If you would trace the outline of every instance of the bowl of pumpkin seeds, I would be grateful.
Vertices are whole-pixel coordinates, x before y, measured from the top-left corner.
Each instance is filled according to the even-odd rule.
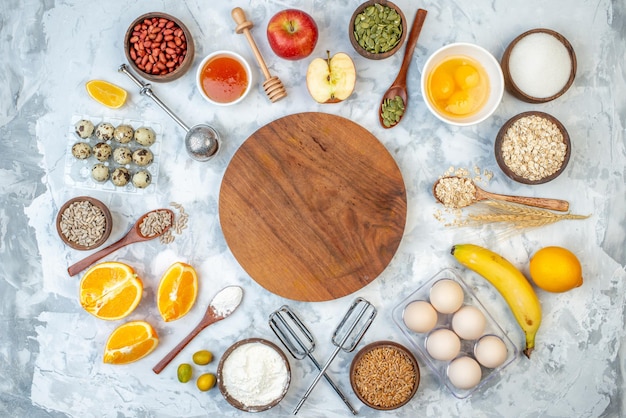
[[[350,42],[356,51],[365,58],[377,60],[388,58],[398,51],[406,39],[407,25],[405,17],[401,9],[392,2],[383,0],[369,0],[358,6],[351,17],[348,30]]]

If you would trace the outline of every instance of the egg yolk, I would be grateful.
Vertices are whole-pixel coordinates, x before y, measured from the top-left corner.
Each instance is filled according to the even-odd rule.
[[[435,67],[428,76],[427,89],[427,96],[431,104],[442,114],[455,118],[467,117],[476,113],[483,107],[487,100],[489,92],[489,81],[485,71],[479,63],[469,57],[461,56],[454,56],[448,58]]]
[[[459,87],[464,90],[466,90],[477,86],[480,81],[480,77],[478,71],[472,66],[467,64],[463,64],[456,68],[454,75],[454,79]]]
[[[449,98],[454,92],[455,86],[454,84],[455,82],[452,76],[447,72],[440,71],[434,74],[433,75],[431,83],[431,92],[435,99],[440,100],[444,100]]]

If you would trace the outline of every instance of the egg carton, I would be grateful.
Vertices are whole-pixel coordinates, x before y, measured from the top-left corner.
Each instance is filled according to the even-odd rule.
[[[156,192],[159,174],[160,151],[162,138],[162,128],[160,124],[154,122],[123,118],[99,117],[84,115],[73,115],[66,134],[66,152],[64,172],[65,184],[71,187],[90,190],[98,190],[108,192],[138,195],[152,194]],[[104,164],[109,167],[110,173],[118,167],[124,167],[128,169],[131,175],[131,179],[126,186],[117,186],[112,183],[110,178],[104,182],[96,182],[91,175],[91,170],[94,165],[100,162],[92,155],[88,158],[83,160],[76,158],[72,155],[72,146],[78,142],[86,142],[93,148],[99,141],[95,136],[95,132],[90,138],[82,139],[75,133],[75,124],[82,119],[90,120],[96,128],[99,123],[108,122],[115,127],[124,124],[132,126],[135,130],[141,127],[150,127],[155,133],[156,139],[154,144],[148,147],[138,144],[133,140],[127,144],[120,144],[113,140],[106,141],[111,147],[113,151],[120,146],[128,147],[133,152],[140,148],[147,148],[153,153],[153,162],[147,166],[141,167],[133,162],[123,165],[117,164],[111,156]],[[145,188],[135,187],[132,182],[132,175],[140,170],[145,170],[151,174],[151,183]]]
[[[398,327],[413,349],[417,352],[419,357],[437,377],[440,382],[458,399],[463,399],[467,398],[484,386],[488,382],[497,379],[503,372],[519,355],[519,350],[495,319],[489,313],[472,290],[464,281],[458,273],[452,269],[443,269],[405,298],[392,310],[392,320]],[[409,303],[419,300],[429,301],[430,290],[434,283],[443,279],[451,279],[460,285],[464,293],[463,306],[474,306],[482,312],[486,322],[485,329],[482,335],[496,335],[503,341],[507,349],[507,356],[503,363],[494,369],[480,366],[482,375],[480,382],[471,389],[459,389],[451,383],[447,375],[447,368],[451,361],[442,361],[434,358],[428,353],[426,342],[429,332],[421,333],[412,331],[405,325],[403,317],[405,308]],[[452,330],[452,320],[453,314],[446,314],[438,313],[437,322],[433,330],[444,328]],[[473,351],[476,340],[461,339],[461,348],[458,357],[464,355],[475,359]]]

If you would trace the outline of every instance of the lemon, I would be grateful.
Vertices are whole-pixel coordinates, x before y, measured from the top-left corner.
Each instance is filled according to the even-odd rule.
[[[570,251],[564,248],[556,246],[550,246],[539,250],[531,257],[529,268],[531,277],[536,286],[546,291],[556,293],[565,292],[580,286],[583,284],[582,269],[580,262],[576,256]]]
[[[196,384],[199,390],[202,391],[207,391],[214,387],[216,382],[216,377],[214,374],[210,373],[206,373],[198,377]]]
[[[118,86],[103,80],[91,80],[86,83],[86,88],[89,96],[98,102],[110,108],[114,108],[115,109],[121,107],[125,102],[127,98],[127,93],[125,90]]]

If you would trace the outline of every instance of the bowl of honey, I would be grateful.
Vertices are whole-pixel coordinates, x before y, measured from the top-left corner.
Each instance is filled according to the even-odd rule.
[[[439,119],[449,124],[460,126],[467,126],[480,123],[492,115],[500,104],[504,91],[504,80],[502,70],[499,63],[494,56],[485,49],[477,45],[468,43],[454,43],[445,46],[434,52],[427,60],[422,71],[421,84],[424,100],[429,110]]]
[[[203,59],[198,68],[196,78],[197,86],[202,96],[210,103],[221,106],[233,105],[243,100],[250,91],[252,84],[252,72],[249,64],[242,56],[234,52],[222,50],[211,53]]]

